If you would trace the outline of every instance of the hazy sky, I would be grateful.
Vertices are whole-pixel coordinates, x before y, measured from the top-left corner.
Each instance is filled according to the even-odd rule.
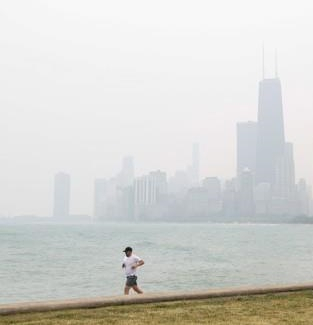
[[[2,0],[0,4],[0,164],[0,215],[31,214],[50,215],[52,210],[53,178],[56,171],[70,172],[72,179],[71,213],[92,213],[93,195],[93,182],[95,177],[110,177],[118,172],[124,155],[134,155],[137,175],[159,168],[172,174],[190,163],[192,142],[200,142],[201,158],[201,176],[220,176],[224,178],[235,176],[236,158],[236,121],[256,120],[258,82],[261,77],[261,46],[265,42],[267,77],[273,76],[274,49],[279,49],[279,75],[282,81],[286,139],[294,143],[297,178],[304,177],[313,182],[313,43],[312,39],[313,21],[313,1],[253,0],[186,1],[178,0],[156,1]]]

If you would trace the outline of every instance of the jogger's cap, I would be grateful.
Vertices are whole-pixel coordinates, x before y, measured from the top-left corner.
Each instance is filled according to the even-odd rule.
[[[131,247],[127,247],[122,251],[125,252],[132,251],[132,248]]]

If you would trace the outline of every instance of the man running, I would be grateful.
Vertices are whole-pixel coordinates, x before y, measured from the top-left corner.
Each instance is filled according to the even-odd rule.
[[[128,295],[131,288],[136,292],[139,294],[141,294],[144,292],[138,287],[137,282],[137,278],[136,271],[138,267],[143,265],[144,261],[140,258],[134,254],[132,252],[132,248],[130,247],[126,247],[124,251],[125,255],[125,256],[123,260],[122,268],[124,268],[126,277],[126,281],[124,291],[124,295]]]

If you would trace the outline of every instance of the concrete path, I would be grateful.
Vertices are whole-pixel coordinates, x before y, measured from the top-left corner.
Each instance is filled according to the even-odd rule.
[[[76,299],[66,300],[60,300],[37,302],[33,302],[6,304],[0,304],[0,315],[5,315],[21,313],[38,312],[62,310],[86,308],[93,308],[111,306],[135,304],[150,303],[174,301],[185,300],[204,299],[219,297],[227,297],[247,295],[290,292],[308,290],[313,290],[313,283],[303,283],[305,284],[283,285],[259,286],[239,287],[215,289],[200,291],[183,292],[151,293],[138,295],[103,297]]]

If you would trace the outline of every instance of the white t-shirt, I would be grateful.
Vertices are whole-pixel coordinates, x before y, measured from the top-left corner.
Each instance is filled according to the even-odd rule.
[[[133,254],[129,257],[125,256],[123,260],[123,264],[126,266],[124,267],[126,278],[127,276],[136,275],[136,272],[137,268],[132,268],[133,265],[142,260],[142,259],[137,256]]]

